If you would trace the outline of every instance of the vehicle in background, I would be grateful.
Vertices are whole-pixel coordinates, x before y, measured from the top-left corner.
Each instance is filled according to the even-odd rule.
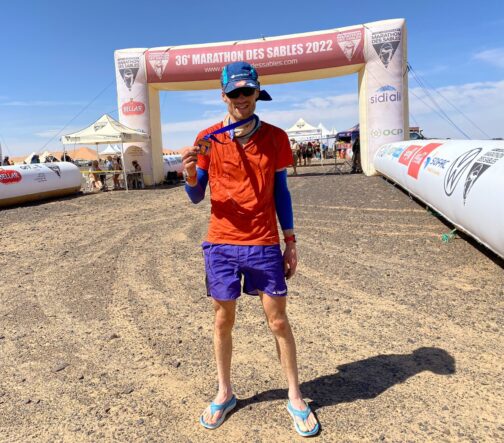
[[[410,127],[409,130],[409,139],[412,140],[423,140],[427,139],[423,134],[423,130],[418,127]]]

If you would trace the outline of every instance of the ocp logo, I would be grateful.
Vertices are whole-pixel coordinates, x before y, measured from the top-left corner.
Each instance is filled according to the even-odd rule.
[[[395,128],[393,129],[386,129],[382,130],[378,129],[372,129],[371,131],[371,135],[376,138],[382,136],[386,137],[391,136],[399,136],[404,133],[402,128]]]

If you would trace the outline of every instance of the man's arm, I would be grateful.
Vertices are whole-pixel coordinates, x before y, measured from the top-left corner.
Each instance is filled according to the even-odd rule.
[[[274,194],[276,210],[286,243],[284,253],[284,270],[286,278],[288,279],[294,275],[297,265],[297,258],[296,243],[294,233],[294,225],[292,203],[291,196],[287,184],[287,171],[285,168],[275,172],[275,181]]]
[[[197,156],[199,148],[195,147],[190,147],[184,154],[182,158],[182,162],[184,166],[186,180],[185,189],[191,201],[196,204],[204,199],[206,187],[208,182],[208,171],[196,167],[197,161]]]

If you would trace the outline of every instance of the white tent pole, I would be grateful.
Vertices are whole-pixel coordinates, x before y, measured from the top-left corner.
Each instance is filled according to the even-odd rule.
[[[121,157],[122,161],[123,175],[125,184],[125,188],[128,193],[128,187],[127,178],[126,167],[124,159],[124,155],[123,142],[121,142]]]

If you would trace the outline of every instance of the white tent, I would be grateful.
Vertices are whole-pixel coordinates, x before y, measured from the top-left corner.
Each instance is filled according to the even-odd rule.
[[[110,143],[107,147],[107,148],[100,152],[100,155],[116,155],[121,154],[121,148],[117,145],[111,145]]]
[[[64,145],[69,144],[93,144],[143,142],[148,141],[150,137],[143,132],[127,127],[106,114],[86,128],[74,133],[66,135],[61,137],[61,141]]]
[[[293,126],[286,130],[289,138],[293,138],[298,141],[303,141],[319,139],[321,138],[321,130],[315,127],[308,123],[301,117]]]
[[[318,123],[320,124],[316,127],[321,131],[321,136],[324,138],[328,136],[330,131],[321,123]]]
[[[100,144],[121,143],[121,147],[120,151],[124,178],[126,190],[128,190],[127,183],[126,169],[124,162],[124,154],[123,143],[138,142],[143,142],[148,141],[150,137],[143,132],[127,127],[106,114],[105,114],[95,122],[86,128],[74,133],[66,135],[61,137],[61,141],[64,145],[71,144],[94,144],[97,146]]]

